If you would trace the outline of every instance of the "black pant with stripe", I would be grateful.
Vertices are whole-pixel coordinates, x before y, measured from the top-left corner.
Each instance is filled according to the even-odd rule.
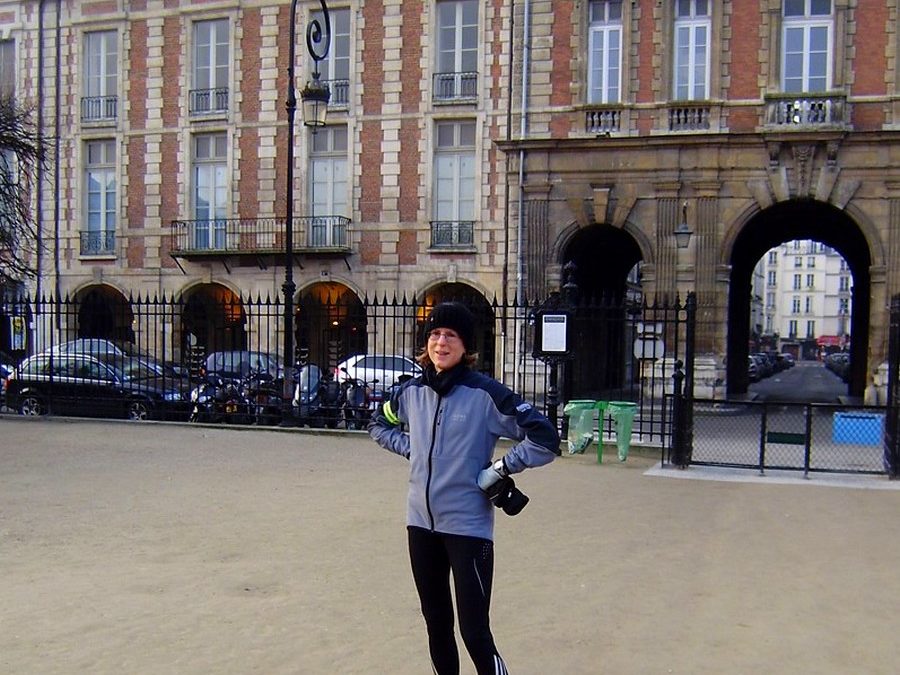
[[[493,571],[493,542],[485,539],[439,533],[416,527],[408,527],[408,537],[411,566],[427,628],[432,664],[436,675],[457,675],[459,671],[459,658],[454,632],[454,615],[450,583],[452,573],[461,636],[479,675],[507,675],[505,664],[496,649],[489,624],[489,613]]]

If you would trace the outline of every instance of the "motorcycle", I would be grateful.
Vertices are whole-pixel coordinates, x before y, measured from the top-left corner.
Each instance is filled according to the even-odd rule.
[[[371,394],[372,390],[363,380],[349,376],[346,367],[340,370],[348,376],[341,384],[341,407],[342,417],[345,427],[349,430],[365,429],[374,411]],[[377,379],[372,384],[377,384]]]
[[[297,376],[293,400],[293,404],[299,424],[317,428],[323,427],[336,428],[341,418],[342,402],[342,392],[340,384],[334,381],[329,374],[324,372],[315,364],[309,364],[301,368]]]
[[[259,425],[274,425],[280,422],[282,414],[282,388],[270,373],[262,371],[251,370],[241,383],[241,393],[248,406],[254,422]]]
[[[240,384],[230,380],[226,380],[216,375],[208,375],[201,370],[201,381],[192,389],[190,398],[192,406],[189,422],[217,422],[245,424],[250,422],[249,406],[240,389]]]

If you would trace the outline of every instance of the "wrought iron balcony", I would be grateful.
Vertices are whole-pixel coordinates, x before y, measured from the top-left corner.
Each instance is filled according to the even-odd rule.
[[[81,102],[81,118],[82,122],[114,122],[117,117],[117,96],[93,96],[89,97],[82,97]]]
[[[591,107],[585,111],[585,132],[591,134],[604,135],[621,131],[622,110],[622,106],[617,104],[613,106]]]
[[[436,249],[447,248],[474,248],[474,221],[431,221],[431,247]]]
[[[190,90],[189,95],[189,114],[192,116],[199,116],[227,112],[229,103],[229,90],[226,86],[222,88],[206,89],[200,89]]]
[[[434,101],[446,103],[469,102],[477,100],[477,90],[478,72],[452,72],[450,73],[435,73],[433,81],[434,88],[433,93]]]
[[[766,96],[766,126],[782,129],[800,130],[845,128],[850,122],[849,107],[843,94],[779,94]]]
[[[83,256],[96,255],[111,255],[115,253],[115,248],[116,238],[114,230],[106,230],[104,231],[82,231],[80,234],[80,253]]]
[[[330,98],[328,104],[328,110],[346,110],[349,106],[350,81],[347,79],[333,79],[329,80],[322,80],[322,83],[328,85],[330,92]]]
[[[230,255],[247,255],[280,254],[285,250],[285,218],[270,218],[177,220],[172,222],[172,238],[171,253],[179,257]],[[293,218],[293,251],[300,253],[344,254],[349,253],[348,227],[351,219],[341,216],[330,215],[326,216],[302,216]]]

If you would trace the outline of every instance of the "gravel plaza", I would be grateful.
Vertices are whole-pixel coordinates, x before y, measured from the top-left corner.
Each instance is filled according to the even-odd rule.
[[[19,674],[88,673],[193,674],[422,674],[430,672],[424,631],[405,553],[406,462],[379,449],[363,432],[331,433],[57,419],[24,419],[6,415],[0,418],[0,572],[5,600],[0,611],[0,672]],[[564,455],[549,466],[523,474],[517,482],[532,501],[515,519],[498,513],[493,623],[498,646],[515,674],[887,673],[897,672],[896,608],[900,590],[900,492],[885,477],[761,477],[752,472],[660,469],[658,454],[636,449],[623,464],[608,450],[601,465],[594,454]],[[473,672],[465,654],[462,673]]]

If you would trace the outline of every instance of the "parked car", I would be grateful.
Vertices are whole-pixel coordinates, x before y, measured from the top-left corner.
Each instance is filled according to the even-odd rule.
[[[140,350],[134,343],[123,340],[113,340],[101,338],[78,338],[50,347],[51,353],[72,354],[113,355],[135,357],[141,358],[147,366],[159,375],[165,375],[171,377],[183,377],[188,374],[181,366],[162,362],[154,357]]]
[[[850,355],[846,352],[836,352],[825,356],[824,361],[825,367],[833,372],[837,375],[845,382],[849,381],[850,363]]]
[[[334,372],[335,381],[360,380],[367,385],[374,385],[378,388],[385,390],[391,387],[404,375],[410,375],[415,376],[421,373],[421,367],[412,359],[401,355],[359,354],[348,358],[337,365]]]
[[[251,372],[267,374],[277,381],[281,381],[283,377],[283,372],[281,364],[276,356],[265,352],[241,350],[211,352],[207,357],[205,364],[207,376],[217,376],[225,380],[240,381],[247,377]]]
[[[753,356],[748,356],[748,378],[750,382],[756,382],[760,380],[760,376],[757,361]]]
[[[190,386],[186,379],[161,376],[148,367],[141,359],[114,354],[96,355],[84,353],[63,354],[46,352],[28,358],[10,374],[7,383],[7,406],[24,415],[42,415],[52,410],[53,414],[98,417],[123,417],[135,420],[154,418],[187,418]]]

